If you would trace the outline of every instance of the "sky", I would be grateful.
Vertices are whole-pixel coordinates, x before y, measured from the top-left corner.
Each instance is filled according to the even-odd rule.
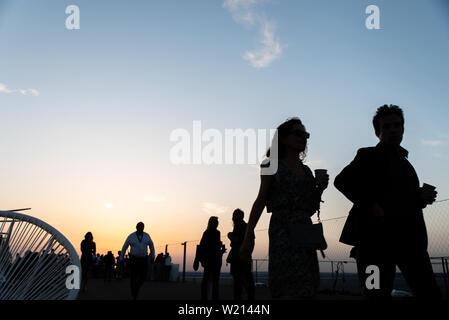
[[[223,133],[227,129],[273,129],[289,117],[299,116],[311,134],[306,162],[312,169],[327,168],[332,181],[323,196],[321,219],[345,216],[351,205],[333,186],[333,179],[354,157],[358,148],[375,145],[377,141],[371,123],[376,108],[384,104],[399,104],[405,111],[405,134],[403,144],[422,182],[437,186],[439,200],[449,198],[449,127],[447,123],[449,94],[449,3],[444,0],[374,0],[306,1],[270,0],[122,1],[0,0],[0,122],[3,130],[0,139],[0,210],[31,207],[27,213],[45,221],[63,233],[79,252],[79,244],[88,230],[92,232],[99,252],[118,251],[139,220],[144,222],[159,252],[167,244],[200,239],[210,215],[218,215],[222,236],[232,230],[231,214],[235,208],[243,209],[247,220],[260,183],[258,166],[246,164],[174,164],[169,154],[175,144],[169,137],[177,128],[193,132],[193,121],[201,121],[202,129],[215,129]],[[257,228],[255,258],[266,258],[268,253],[267,231],[270,214],[263,214]],[[66,29],[66,7],[76,4],[80,11],[80,29]],[[369,15],[365,11],[370,4],[379,7],[380,29],[367,29],[365,22]],[[327,238],[336,242],[339,233],[329,228]],[[168,248],[180,252],[179,245]]]

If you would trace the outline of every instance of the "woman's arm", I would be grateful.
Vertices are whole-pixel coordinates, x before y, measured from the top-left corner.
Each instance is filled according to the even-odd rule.
[[[249,260],[251,253],[251,244],[254,237],[254,230],[262,213],[264,208],[265,208],[271,186],[274,180],[274,176],[270,175],[261,175],[261,182],[258,195],[252,207],[246,231],[242,245],[240,250],[240,254],[241,258],[245,260]]]

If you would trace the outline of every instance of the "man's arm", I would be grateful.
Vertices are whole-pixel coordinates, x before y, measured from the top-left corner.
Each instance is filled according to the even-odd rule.
[[[150,259],[153,260],[154,260],[155,255],[155,251],[154,244],[150,236],[148,235],[149,238],[148,245],[150,249]]]
[[[246,223],[242,223],[242,224],[238,226],[237,230],[234,230],[237,232],[233,232],[233,241],[239,244],[241,244],[243,241],[245,236],[247,225]]]
[[[202,249],[205,250],[205,249],[209,242],[208,232],[207,231],[206,233],[207,229],[203,234],[199,244]]]
[[[376,187],[372,171],[375,168],[369,163],[374,161],[374,154],[366,149],[359,149],[356,156],[352,162],[346,167],[342,171],[335,179],[334,184],[337,189],[341,192],[352,202],[356,205],[363,207],[368,210],[370,217],[381,223],[384,221],[384,212],[382,207],[376,202]]]
[[[367,181],[368,170],[373,170],[367,166],[368,156],[364,150],[365,149],[360,149],[352,162],[342,170],[340,174],[337,175],[334,181],[334,186],[352,202],[355,204],[366,205],[372,204],[374,196],[373,191],[371,188],[373,181]]]
[[[128,236],[122,248],[120,257],[120,261],[122,261],[126,251],[128,249],[130,242],[130,236]]]

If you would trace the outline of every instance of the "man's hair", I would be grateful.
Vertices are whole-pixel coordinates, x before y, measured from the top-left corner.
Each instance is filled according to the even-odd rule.
[[[404,125],[404,119],[403,110],[399,107],[395,105],[391,105],[391,103],[389,106],[385,104],[377,109],[375,116],[374,114],[373,120],[372,120],[376,135],[380,134],[380,119],[383,117],[390,115],[397,115],[400,119],[402,123],[403,127]]]
[[[234,216],[240,219],[241,220],[243,220],[244,216],[244,212],[240,209],[238,208],[234,210],[233,215]]]

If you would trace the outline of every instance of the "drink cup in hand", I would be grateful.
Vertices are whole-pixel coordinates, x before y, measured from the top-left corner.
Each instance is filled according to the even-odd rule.
[[[327,173],[327,169],[316,169],[314,170],[315,174],[315,177],[318,185],[323,188],[326,188],[328,184],[329,179],[329,175]]]
[[[421,189],[421,197],[425,202],[427,204],[432,204],[436,199],[437,192],[435,191],[436,187],[428,184],[424,183]]]
[[[435,191],[436,187],[425,183],[423,183],[423,188],[422,186],[423,191],[427,192],[431,191]]]

